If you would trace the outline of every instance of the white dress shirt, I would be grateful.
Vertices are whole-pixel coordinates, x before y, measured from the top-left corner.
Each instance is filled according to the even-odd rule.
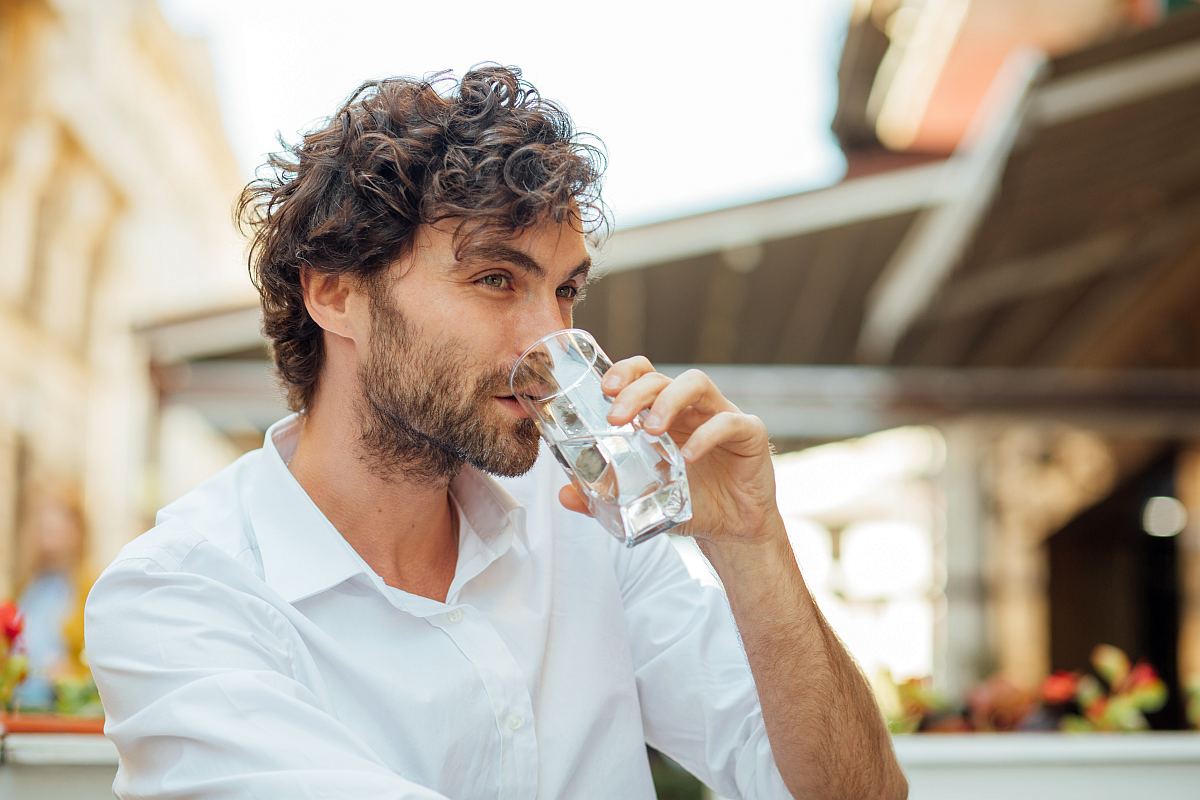
[[[772,758],[755,689],[725,595],[691,577],[665,535],[628,551],[590,519],[561,509],[556,495],[566,476],[546,457],[523,479],[500,482],[468,466],[450,485],[461,523],[458,562],[445,604],[386,585],[325,518],[287,468],[301,425],[294,414],[270,427],[262,449],[253,451],[159,513],[155,528],[129,543],[95,583],[86,604],[86,651],[107,715],[105,731],[121,755],[114,790],[120,798],[401,799],[653,798],[645,743],[669,755],[723,796],[754,798],[788,797]]]

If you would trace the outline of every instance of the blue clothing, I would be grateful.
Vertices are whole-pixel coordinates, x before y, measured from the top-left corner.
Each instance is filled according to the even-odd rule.
[[[66,657],[67,649],[62,630],[64,622],[76,600],[76,590],[67,574],[60,571],[48,571],[40,574],[32,580],[20,597],[18,606],[24,618],[24,628],[20,641],[22,650],[27,654],[29,675],[14,693],[16,708],[25,710],[48,709],[53,705],[54,694],[48,671]]]

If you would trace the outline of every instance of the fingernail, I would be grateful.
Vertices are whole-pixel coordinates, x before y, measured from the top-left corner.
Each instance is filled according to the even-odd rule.
[[[619,384],[619,378],[615,375],[609,375],[603,379],[602,385],[606,388],[612,389],[617,387]]]
[[[644,426],[652,428],[661,428],[661,420],[656,414],[650,413],[644,419]]]

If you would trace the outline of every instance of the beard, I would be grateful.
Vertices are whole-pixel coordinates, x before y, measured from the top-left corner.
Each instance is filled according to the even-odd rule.
[[[495,397],[509,395],[508,369],[485,369],[472,374],[470,353],[464,346],[448,340],[438,341],[423,335],[380,296],[371,297],[372,323],[369,353],[357,372],[362,390],[360,405],[360,457],[379,476],[437,485],[449,484],[466,462],[487,473],[511,477],[527,473],[538,457],[539,437],[531,419],[516,419],[496,408]]]

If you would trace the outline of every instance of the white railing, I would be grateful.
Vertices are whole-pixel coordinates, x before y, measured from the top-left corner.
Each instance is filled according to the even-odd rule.
[[[1182,800],[1200,797],[1200,733],[1155,732],[1142,734],[1007,734],[915,735],[894,737],[896,751],[910,782],[910,800],[1067,800],[1071,798],[1114,800],[1148,797],[1154,800]],[[101,736],[84,734],[8,734],[0,751],[0,798],[51,800],[111,800],[117,755],[112,743]]]

